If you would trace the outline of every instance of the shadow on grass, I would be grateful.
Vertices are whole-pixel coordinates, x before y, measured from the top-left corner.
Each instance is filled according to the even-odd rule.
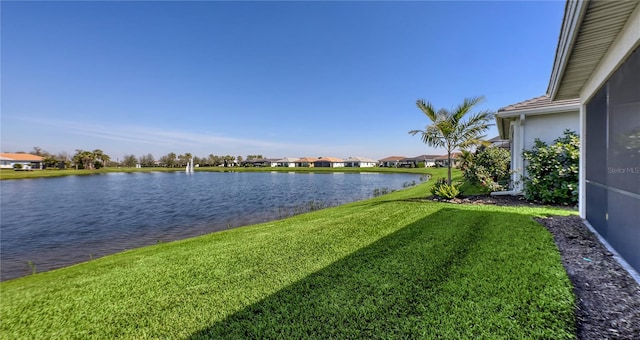
[[[574,338],[573,299],[569,282],[560,263],[550,235],[528,215],[503,212],[471,211],[446,207],[409,225],[269,296],[191,335],[191,339],[216,338],[230,339],[241,338],[450,338],[470,337],[533,338]]]
[[[443,301],[441,287],[446,283],[461,276],[458,269],[464,263],[475,261],[475,249],[485,240],[487,232],[495,232],[495,224],[490,223],[498,214],[511,216],[517,222],[530,217],[516,214],[488,212],[471,212],[450,208],[446,208],[415,222],[380,240],[242,310],[192,335],[190,339],[218,338],[413,338],[427,335],[448,334],[437,330],[449,313],[445,296]]]

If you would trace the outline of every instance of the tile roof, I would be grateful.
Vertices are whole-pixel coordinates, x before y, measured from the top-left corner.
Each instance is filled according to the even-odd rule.
[[[314,161],[327,161],[333,163],[340,163],[345,161],[339,158],[331,157],[320,157]]]
[[[302,157],[304,158],[300,158],[295,162],[302,163],[312,163],[316,161],[318,159],[309,157]]]
[[[404,156],[391,156],[379,160],[380,162],[393,161],[397,161],[407,158]]]
[[[44,158],[40,156],[30,154],[22,153],[0,153],[0,158],[4,160],[26,161],[42,161]]]
[[[361,157],[350,157],[344,161],[351,162],[364,162],[375,163],[378,161],[369,158]]]
[[[413,161],[418,160],[416,161],[432,160],[436,159],[439,155],[422,155],[418,156],[410,158],[405,158],[402,160],[407,161]]]
[[[279,162],[286,163],[284,162],[294,163],[299,161],[299,158],[285,158],[277,160],[277,162]]]
[[[534,98],[530,99],[517,103],[509,105],[499,109],[497,113],[504,112],[508,112],[513,111],[534,109],[551,107],[563,105],[575,104],[579,104],[580,102],[579,98],[552,101],[549,95],[544,95]]]

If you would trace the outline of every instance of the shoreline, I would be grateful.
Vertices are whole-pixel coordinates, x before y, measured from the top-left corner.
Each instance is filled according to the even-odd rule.
[[[252,167],[197,167],[194,172],[274,172],[317,173],[334,173],[338,172],[347,173],[363,173],[367,172],[371,173],[392,174],[396,173],[413,174],[420,174],[427,175],[435,169],[447,169],[445,168],[397,168],[375,167],[361,167],[319,168],[311,167],[313,168],[266,167],[262,168]],[[112,173],[140,173],[163,172],[185,172],[184,168],[171,168],[153,167],[151,168],[104,168],[96,170],[74,170],[76,169],[53,170],[15,171],[12,169],[4,169],[0,170],[0,181],[9,180],[47,178],[53,178],[69,176],[83,176],[98,175]]]

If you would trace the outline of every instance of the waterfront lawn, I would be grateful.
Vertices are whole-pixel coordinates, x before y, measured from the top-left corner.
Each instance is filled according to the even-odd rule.
[[[129,251],[74,266],[0,283],[0,338],[316,338],[575,338],[574,299],[571,286],[551,236],[533,217],[572,212],[548,208],[477,206],[408,200],[428,194],[429,183],[418,186],[369,200],[300,215],[287,219]]]

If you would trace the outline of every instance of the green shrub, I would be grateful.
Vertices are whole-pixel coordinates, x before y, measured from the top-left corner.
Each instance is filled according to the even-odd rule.
[[[442,198],[447,199],[452,199],[457,197],[460,193],[459,184],[448,184],[446,178],[439,178],[431,188],[430,191],[432,195]]]
[[[23,169],[23,164],[17,163],[18,164],[14,164],[13,167],[14,170],[19,170]]]
[[[481,185],[489,191],[497,191],[502,190],[508,186],[510,177],[510,152],[505,149],[494,147],[491,147],[480,150],[474,155],[466,158],[463,170],[464,179],[472,183],[476,183]]]
[[[533,150],[524,150],[523,155],[524,159],[528,161],[526,166],[527,176],[523,178],[524,190],[524,195],[527,200],[531,200],[555,204],[574,204],[578,203],[579,159],[579,151],[580,143],[579,136],[573,131],[565,130],[562,137],[557,138],[551,146],[536,138]]]

